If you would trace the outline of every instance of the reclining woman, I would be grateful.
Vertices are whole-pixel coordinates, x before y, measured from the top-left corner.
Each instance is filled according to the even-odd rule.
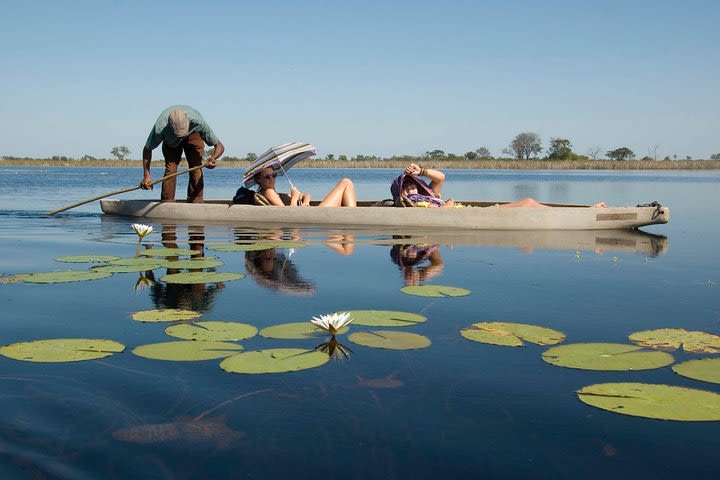
[[[391,194],[396,202],[406,199],[415,205],[421,204],[430,208],[441,207],[454,207],[459,205],[453,199],[441,200],[441,191],[445,178],[445,174],[438,170],[421,167],[413,163],[406,167],[403,173],[394,180],[391,186]],[[500,207],[548,207],[548,205],[542,204],[531,198],[526,198],[518,201],[499,204]],[[590,206],[594,208],[606,208],[605,202],[600,202]],[[429,185],[418,177],[427,177],[430,181]]]
[[[311,194],[300,192],[296,187],[292,187],[290,195],[278,193],[275,189],[275,182],[278,174],[272,167],[268,167],[255,174],[253,180],[258,184],[259,188],[258,194],[263,196],[271,205],[296,207],[297,206],[310,206]],[[354,184],[347,178],[343,178],[336,185],[319,203],[318,206],[325,207],[356,207],[356,194]]]

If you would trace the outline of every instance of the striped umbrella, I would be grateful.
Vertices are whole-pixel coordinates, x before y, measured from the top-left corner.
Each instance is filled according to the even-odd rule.
[[[308,143],[292,142],[271,148],[263,154],[244,171],[243,184],[249,188],[257,184],[252,177],[257,173],[268,167],[272,167],[278,175],[286,175],[287,170],[300,161],[316,154],[316,147]],[[292,188],[292,182],[288,179]]]

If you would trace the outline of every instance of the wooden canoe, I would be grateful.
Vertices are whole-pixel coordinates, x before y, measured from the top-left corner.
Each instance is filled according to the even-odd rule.
[[[554,205],[550,208],[502,207],[490,202],[462,202],[466,208],[407,208],[370,206],[375,202],[358,202],[358,208],[334,207],[297,207],[261,206],[233,204],[229,201],[208,200],[201,204],[189,204],[183,201],[164,203],[152,200],[126,200],[106,199],[101,201],[101,208],[104,213],[150,220],[197,221],[221,222],[239,224],[267,224],[297,226],[374,227],[473,230],[601,230],[635,228],[647,225],[668,223],[670,210],[665,206],[589,208],[581,205]]]

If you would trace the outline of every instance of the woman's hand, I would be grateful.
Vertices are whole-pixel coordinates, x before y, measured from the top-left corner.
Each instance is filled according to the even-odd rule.
[[[299,201],[299,205],[302,206],[309,206],[311,201],[311,195],[308,193],[301,193]]]
[[[416,164],[412,163],[405,168],[405,173],[408,174],[416,175],[416,176],[421,174],[422,170],[422,168]]]
[[[297,188],[293,186],[291,190],[290,195],[291,199],[299,199],[301,195],[301,193]]]

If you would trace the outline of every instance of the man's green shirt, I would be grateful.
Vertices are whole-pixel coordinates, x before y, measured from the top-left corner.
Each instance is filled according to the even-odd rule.
[[[170,112],[177,109],[185,111],[188,115],[190,126],[189,133],[196,132],[200,134],[204,142],[209,146],[215,146],[220,141],[198,111],[186,105],[176,105],[167,108],[159,116],[145,144],[145,148],[149,150],[153,150],[163,142],[169,147],[174,148],[180,145],[181,139],[175,136],[171,128],[168,124],[168,119]]]

